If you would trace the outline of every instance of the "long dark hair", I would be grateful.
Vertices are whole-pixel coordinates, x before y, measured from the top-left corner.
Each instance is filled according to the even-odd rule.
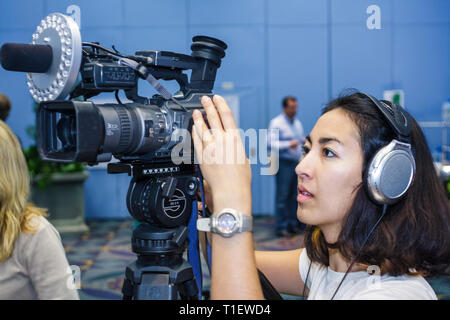
[[[416,172],[413,184],[401,200],[388,208],[385,216],[369,239],[356,262],[363,265],[378,265],[382,274],[400,275],[404,274],[430,276],[443,272],[450,264],[450,229],[449,224],[450,210],[446,194],[437,176],[426,140],[420,127],[411,116],[412,123],[411,144],[416,163]],[[368,233],[380,216],[382,207],[371,201],[364,186],[360,185],[357,189],[354,202],[343,221],[343,227],[336,242],[332,244],[327,243],[319,227],[308,226],[305,236],[305,245],[310,260],[329,266],[328,248],[337,248],[345,259],[352,260],[356,255]],[[364,158],[362,177],[364,175],[369,161],[378,149],[388,144],[395,136],[394,132],[387,124],[371,100],[364,95],[354,91],[329,102],[323,110],[322,114],[338,108],[343,109],[358,127]]]

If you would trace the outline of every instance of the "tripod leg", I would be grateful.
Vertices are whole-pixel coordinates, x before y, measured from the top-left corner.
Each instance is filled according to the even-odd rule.
[[[178,297],[177,287],[169,282],[169,274],[151,273],[143,273],[140,284],[134,284],[136,295],[133,299],[140,300],[176,300]]]
[[[184,282],[179,285],[179,290],[181,298],[187,300],[198,300],[198,289],[195,278],[194,278]]]
[[[169,274],[147,273],[142,273],[139,283],[135,283],[127,278],[125,279],[122,288],[123,300],[133,300],[131,299],[140,300],[176,300],[178,297],[176,288],[173,284],[169,283]]]
[[[130,280],[126,279],[125,278],[123,284],[122,288],[123,300],[132,300],[133,296],[133,286]]]

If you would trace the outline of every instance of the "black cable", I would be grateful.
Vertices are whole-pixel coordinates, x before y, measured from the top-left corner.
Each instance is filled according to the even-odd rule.
[[[304,282],[304,286],[302,294],[302,297],[305,298],[305,292],[307,284],[307,282],[309,275],[312,263],[311,259],[310,262],[307,273],[306,278]]]
[[[113,55],[118,56],[124,58],[131,58],[123,55],[118,52],[115,52],[98,44],[94,43],[87,42],[83,42],[82,45],[83,46],[89,46],[97,48],[102,50]]]
[[[120,99],[119,96],[119,90],[115,90],[115,97],[118,103],[118,104],[123,105],[123,104]]]
[[[118,54],[120,54],[120,52],[116,49],[114,45],[112,45],[112,49]]]
[[[210,211],[209,207],[206,207],[205,210],[205,217],[209,217],[212,216],[212,212]]]
[[[176,98],[171,97],[171,101],[175,103],[177,105],[182,108],[183,111],[188,112],[188,110],[175,99]]]
[[[331,299],[332,301],[342,284],[349,272],[351,268],[358,258],[362,251],[365,245],[369,238],[384,216],[386,214],[387,204],[383,205],[382,213],[380,217],[372,228],[369,232],[360,249],[348,268],[339,284],[334,293]]]
[[[137,56],[129,55],[124,55],[115,49],[114,44],[113,47],[114,51],[95,43],[86,42],[82,42],[82,46],[89,46],[100,49],[112,55],[128,59],[135,61],[139,63],[147,64],[148,62],[148,58],[146,57]]]

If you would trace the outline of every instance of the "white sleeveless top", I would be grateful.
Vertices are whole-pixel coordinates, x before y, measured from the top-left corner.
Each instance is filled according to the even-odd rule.
[[[420,276],[412,276],[404,275],[400,276],[380,275],[376,273],[372,275],[365,271],[360,271],[356,272],[350,272],[345,279],[334,298],[336,300],[349,300],[353,299],[360,300],[437,300],[436,294],[432,288],[424,278]],[[306,286],[309,290],[308,300],[330,300],[343,277],[345,273],[333,271],[328,267],[315,262],[311,266]],[[299,267],[301,278],[304,282],[307,276],[310,260],[307,255],[305,247],[300,254]],[[371,270],[377,271],[376,265]]]

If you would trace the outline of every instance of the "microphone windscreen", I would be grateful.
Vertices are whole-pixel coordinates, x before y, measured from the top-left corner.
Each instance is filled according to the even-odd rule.
[[[50,67],[52,63],[53,54],[51,46],[47,45],[13,43],[12,43],[4,43],[0,50],[0,58],[2,67],[7,70],[11,71],[15,71],[37,73],[46,73]]]

